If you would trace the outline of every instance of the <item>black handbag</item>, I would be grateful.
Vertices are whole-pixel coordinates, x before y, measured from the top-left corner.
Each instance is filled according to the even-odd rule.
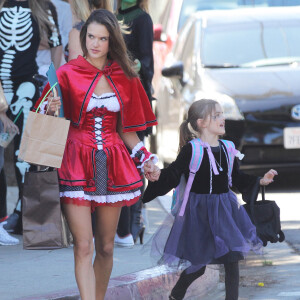
[[[243,205],[251,220],[254,225],[255,225],[258,237],[262,240],[263,246],[267,246],[267,242],[275,243],[279,241],[279,242],[283,242],[285,239],[285,235],[281,229],[280,216],[280,209],[277,205],[275,201],[269,200],[265,200],[265,186],[261,186],[262,201],[257,201],[258,191],[255,197],[251,197],[249,203]]]

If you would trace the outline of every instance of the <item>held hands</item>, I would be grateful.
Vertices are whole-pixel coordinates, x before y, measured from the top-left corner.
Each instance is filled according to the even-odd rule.
[[[144,170],[146,179],[152,182],[157,181],[159,178],[161,172],[159,168],[154,164],[152,160],[148,160],[144,165]]]
[[[268,185],[274,181],[273,179],[275,175],[278,175],[277,171],[272,169],[270,170],[265,174],[263,178],[260,179],[260,185],[266,186],[267,185]]]

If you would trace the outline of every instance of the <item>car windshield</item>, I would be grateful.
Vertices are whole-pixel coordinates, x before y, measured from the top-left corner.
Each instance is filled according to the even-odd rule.
[[[204,66],[209,67],[255,67],[271,65],[290,64],[296,62],[300,62],[300,40],[299,36],[300,28],[300,24],[299,20],[290,20],[282,21],[275,22],[237,23],[208,27],[204,29],[201,52],[201,61]]]
[[[232,9],[244,7],[248,7],[271,6],[291,6],[300,5],[300,0],[183,0],[183,1],[178,24],[178,31],[180,30],[191,14],[197,11],[203,10],[224,9]]]

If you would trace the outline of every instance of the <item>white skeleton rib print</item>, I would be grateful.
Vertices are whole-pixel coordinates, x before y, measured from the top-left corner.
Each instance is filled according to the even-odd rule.
[[[31,10],[28,8],[17,7],[7,8],[3,7],[2,10],[3,14],[0,19],[0,47],[4,52],[3,59],[1,63],[0,70],[0,78],[3,84],[3,88],[5,93],[8,104],[10,105],[13,95],[13,84],[11,80],[11,71],[15,56],[16,52],[17,51],[21,52],[27,50],[31,45],[31,39],[33,34],[32,25],[31,14]]]

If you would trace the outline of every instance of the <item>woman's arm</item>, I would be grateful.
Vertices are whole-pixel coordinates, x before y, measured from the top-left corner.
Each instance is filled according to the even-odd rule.
[[[70,31],[69,36],[69,46],[68,44],[69,50],[69,61],[78,57],[78,55],[82,55],[83,54],[80,43],[80,32],[75,28],[74,28]]]
[[[131,151],[140,145],[141,145],[141,148],[144,148],[146,152],[147,152],[137,135],[136,132],[128,132],[124,133],[123,130],[121,122],[120,114],[119,113],[117,128],[118,133],[125,144]],[[146,159],[144,163],[140,161],[137,163],[141,163],[141,168],[144,169],[146,178],[151,181],[156,180],[158,179],[160,171],[158,169],[151,158],[156,155],[150,155],[152,154],[148,152],[147,154],[151,154],[144,158]]]
[[[63,50],[62,45],[56,47],[50,48],[51,55],[51,59],[54,65],[55,69],[58,69],[61,65]]]

